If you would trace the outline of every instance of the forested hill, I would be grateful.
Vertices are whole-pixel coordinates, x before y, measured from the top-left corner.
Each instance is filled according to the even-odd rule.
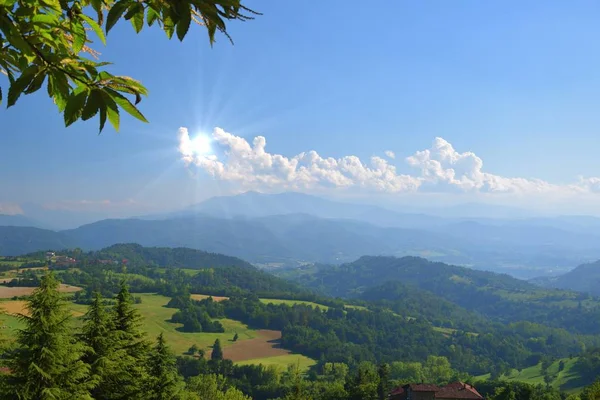
[[[182,247],[175,248],[161,247],[144,247],[138,244],[118,244],[102,249],[100,251],[89,253],[98,258],[126,259],[130,262],[135,262],[141,264],[176,268],[197,269],[203,267],[220,267],[225,266],[252,267],[251,264],[239,258],[217,253],[208,252]]]
[[[349,297],[361,297],[365,293],[371,293],[370,300],[377,300],[375,292],[368,289],[390,282],[400,282],[433,294],[466,310],[472,311],[498,322],[507,323],[522,321],[534,322],[579,333],[594,334],[600,333],[600,326],[596,323],[600,318],[600,302],[584,294],[554,289],[545,289],[507,275],[475,270],[463,267],[431,262],[417,257],[362,257],[356,261],[338,266],[322,265],[282,272],[280,275],[330,296]],[[381,291],[383,299],[390,291]]]
[[[532,282],[544,287],[566,289],[586,293],[597,296],[600,296],[600,260],[593,263],[583,264],[568,272],[562,275],[554,277],[545,277],[531,280]]]
[[[98,251],[83,252],[79,249],[62,251],[56,254],[73,257],[77,264],[79,271],[68,271],[69,267],[59,263],[53,268],[65,270],[61,276],[64,282],[74,285],[91,287],[90,282],[98,279],[97,273],[108,270],[120,273],[125,270],[129,273],[155,278],[159,277],[164,271],[173,283],[174,289],[189,286],[193,292],[217,295],[230,295],[234,293],[256,293],[269,296],[284,296],[288,298],[301,298],[314,299],[313,291],[263,271],[245,261],[235,257],[186,248],[146,247],[136,244],[117,244]],[[129,278],[132,286],[138,291],[158,291],[160,285],[150,284],[145,279]],[[29,258],[46,259],[45,251],[28,254]],[[112,289],[116,290],[118,281],[114,281]],[[125,263],[126,269],[122,268]]]

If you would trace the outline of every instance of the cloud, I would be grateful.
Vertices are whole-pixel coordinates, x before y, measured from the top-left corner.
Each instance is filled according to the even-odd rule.
[[[303,152],[290,158],[279,154],[273,154],[266,151],[266,139],[259,135],[250,143],[245,139],[231,134],[217,127],[212,134],[213,139],[225,152],[226,161],[221,161],[214,155],[195,154],[192,141],[186,128],[179,128],[179,150],[183,161],[188,165],[195,165],[217,179],[235,182],[248,189],[306,190],[322,188],[363,188],[381,191],[399,192],[416,190],[419,184],[418,179],[397,173],[396,168],[380,157],[372,157],[369,164],[363,163],[357,156],[346,156],[338,159],[321,157],[316,151]]]
[[[413,174],[401,174],[385,159],[374,156],[366,163],[353,154],[339,158],[324,157],[313,151],[303,152],[291,157],[267,152],[264,136],[256,136],[251,142],[216,127],[212,134],[213,143],[223,151],[223,156],[200,154],[194,150],[194,143],[186,128],[180,128],[178,134],[180,156],[187,166],[196,166],[216,179],[237,184],[242,190],[293,190],[306,191],[330,188],[347,189],[363,189],[389,193],[428,192],[446,193],[450,192],[471,193],[546,194],[567,194],[600,193],[600,177],[581,178],[573,184],[565,185],[553,184],[543,180],[518,177],[505,177],[484,171],[483,160],[471,151],[459,152],[446,140],[437,136],[430,148],[416,152],[404,160],[413,169]],[[395,153],[389,150],[384,153],[388,158],[395,159]]]
[[[472,152],[458,153],[451,144],[442,138],[436,137],[430,149],[419,151],[406,159],[407,163],[420,171],[423,190],[431,190],[442,191],[446,189],[467,192],[510,192],[514,193],[537,192],[545,192],[557,190],[560,188],[539,179],[509,178],[484,172],[482,159]]]
[[[25,214],[20,206],[20,205],[12,203],[0,203],[0,214],[7,215],[18,215]]]

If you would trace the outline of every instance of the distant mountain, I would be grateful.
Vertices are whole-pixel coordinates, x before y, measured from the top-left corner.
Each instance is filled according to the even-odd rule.
[[[0,214],[0,226],[8,226],[31,227],[37,227],[40,225],[35,221],[22,215],[10,215]]]
[[[596,296],[600,296],[600,260],[593,263],[583,264],[568,272],[562,275],[551,277],[532,278],[531,282],[544,287],[571,290],[590,294]]]
[[[26,245],[13,238],[0,239],[3,254],[10,255],[50,248],[79,247],[85,250],[96,250],[119,243],[134,243],[151,247],[185,247],[217,253],[227,254],[266,266],[274,264],[295,265],[306,262],[337,263],[352,261],[363,255],[422,256],[432,260],[509,273],[522,278],[529,278],[543,274],[550,270],[567,270],[570,266],[600,258],[600,249],[596,246],[598,235],[571,232],[549,227],[529,226],[491,225],[470,221],[447,223],[443,226],[424,228],[409,228],[382,226],[358,220],[323,218],[308,214],[292,214],[257,217],[239,217],[223,218],[197,214],[186,217],[182,216],[159,220],[137,219],[116,219],[100,221],[74,229],[58,232],[39,230],[22,232]]]
[[[407,213],[400,213],[384,208],[372,205],[353,204],[339,201],[335,201],[301,193],[289,192],[277,194],[264,194],[256,192],[248,192],[233,196],[214,197],[196,205],[170,215],[170,217],[191,216],[200,214],[223,218],[246,217],[250,218],[293,214],[306,214],[321,218],[334,219],[348,219],[357,220],[384,227],[423,228],[442,224],[444,219],[423,214]]]
[[[0,255],[7,255],[11,256],[31,253],[36,251],[53,249],[58,250],[77,247],[77,241],[65,234],[43,229],[28,227],[4,226],[0,226]]]

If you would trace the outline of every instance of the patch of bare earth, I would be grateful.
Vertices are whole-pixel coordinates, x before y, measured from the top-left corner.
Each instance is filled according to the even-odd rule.
[[[191,294],[191,298],[194,300],[198,300],[198,301],[206,299],[209,297],[213,297],[211,298],[216,302],[218,302],[229,299],[229,297],[221,296],[212,296],[200,294]]]
[[[286,355],[291,353],[291,352],[280,347],[281,331],[265,330],[259,330],[257,333],[257,337],[253,339],[241,340],[223,348],[224,358],[229,359],[235,362],[253,359],[272,357]]]
[[[9,301],[4,301],[0,302],[0,311],[5,312],[10,315],[17,315],[21,314],[29,316],[29,311],[26,306],[28,301],[22,300],[11,300]],[[74,317],[78,317],[83,315],[83,313],[78,311],[71,311],[71,313]]]
[[[34,287],[14,287],[0,286],[0,298],[11,298],[15,296],[26,296],[31,294],[36,288]],[[74,286],[62,284],[59,287],[59,291],[63,293],[71,293],[76,292],[82,290],[82,288]]]

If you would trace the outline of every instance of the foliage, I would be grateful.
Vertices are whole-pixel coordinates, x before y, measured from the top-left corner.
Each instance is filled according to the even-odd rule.
[[[183,381],[178,373],[176,366],[176,360],[174,356],[168,348],[162,332],[158,337],[155,345],[151,353],[148,361],[150,380],[148,399],[166,400],[175,398],[183,387]]]
[[[104,127],[107,119],[118,132],[120,121],[120,111],[123,110],[141,121],[147,121],[136,106],[147,93],[147,89],[139,82],[129,77],[113,75],[104,69],[108,62],[98,61],[100,54],[89,46],[92,42],[90,32],[106,46],[106,36],[119,20],[129,20],[137,34],[146,26],[159,26],[170,39],[175,32],[179,40],[184,40],[192,21],[206,27],[212,45],[217,30],[227,35],[225,20],[247,20],[253,11],[242,5],[240,0],[194,0],[178,1],[142,0],[38,0],[26,2],[4,0],[0,5],[0,71],[7,75],[10,84],[7,96],[7,107],[14,105],[22,94],[30,94],[39,90],[47,80],[47,92],[63,115],[66,127],[79,119],[87,120],[99,114],[100,132]],[[134,104],[127,96],[133,96]],[[0,88],[0,102],[3,93]]]
[[[65,305],[65,301],[58,291],[58,282],[51,273],[43,277],[40,283],[40,287],[35,290],[27,304],[30,316],[20,315],[26,327],[19,332],[17,340],[18,348],[13,353],[9,353],[8,365],[11,371],[6,384],[7,398],[13,398],[38,400],[49,399],[91,399],[89,392],[91,385],[89,377],[89,365],[82,360],[86,348],[72,334],[70,323],[70,315]]]
[[[216,339],[213,346],[211,354],[211,360],[215,360],[218,361],[223,360],[223,352],[220,341],[219,339]]]

